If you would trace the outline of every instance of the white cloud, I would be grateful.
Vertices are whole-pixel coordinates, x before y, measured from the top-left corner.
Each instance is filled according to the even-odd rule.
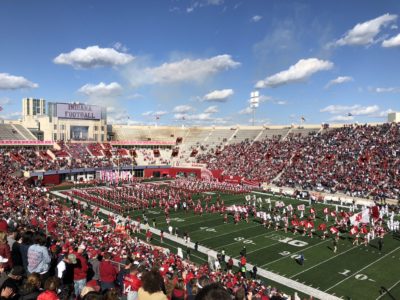
[[[13,90],[27,88],[37,88],[39,85],[30,81],[25,78],[21,76],[17,76],[11,75],[7,73],[0,73],[0,90]]]
[[[113,66],[124,65],[130,63],[134,58],[132,55],[124,53],[119,52],[112,48],[101,48],[96,45],[94,46],[90,46],[85,49],[77,48],[72,51],[68,53],[62,53],[55,58],[54,58],[53,62],[57,64],[61,64],[70,65],[77,69],[93,68],[98,67]]]
[[[353,81],[353,78],[349,76],[340,76],[328,82],[328,84],[324,87],[327,88],[328,88],[334,85],[340,84],[348,82]]]
[[[329,121],[339,121],[337,122],[345,121],[349,121],[354,120],[354,117],[353,116],[343,115],[336,115],[338,116],[334,116],[329,119]]]
[[[186,113],[193,110],[193,107],[189,105],[181,105],[174,107],[173,112],[176,113]]]
[[[299,60],[296,64],[289,67],[289,69],[282,71],[257,82],[255,86],[256,88],[275,87],[293,82],[304,81],[312,75],[317,72],[331,69],[334,65],[331,61],[320,60],[316,58],[310,58],[308,59],[303,59]]]
[[[375,42],[375,37],[380,33],[381,29],[397,19],[397,15],[385,14],[381,16],[363,23],[359,23],[350,30],[341,38],[334,43],[338,46],[351,45],[369,45]]]
[[[153,111],[149,111],[142,113],[142,116],[151,116],[153,113]]]
[[[179,113],[174,115],[174,119],[179,120],[186,119],[184,120],[195,121],[204,121],[210,120],[214,119],[212,118],[210,113],[191,114],[183,114]]]
[[[204,7],[209,6],[215,6],[222,5],[224,2],[224,0],[199,0],[192,3],[191,6],[187,7],[186,12],[189,13],[193,12],[195,9]]]
[[[0,98],[0,106],[3,106],[11,103],[11,99],[7,97],[2,97],[4,98]]]
[[[381,111],[376,114],[372,115],[372,117],[381,118],[387,118],[388,114],[391,113],[396,112],[396,111],[392,109],[388,109],[388,110]]]
[[[274,102],[272,102],[278,105],[286,105],[287,103],[287,101],[283,100],[278,100]]]
[[[348,106],[342,105],[330,105],[320,110],[320,112],[327,112],[331,114],[338,114],[349,113],[353,116],[368,115],[370,115],[379,111],[379,105],[363,106],[357,104],[357,105]]]
[[[2,119],[9,120],[16,120],[21,118],[22,114],[22,112],[10,112],[12,113],[0,114],[0,118]]]
[[[211,114],[219,112],[218,107],[216,106],[210,106],[208,107],[204,110],[204,114],[205,113]]]
[[[165,111],[149,111],[142,113],[142,116],[147,117],[160,117],[165,115],[169,112]]]
[[[120,95],[122,91],[122,87],[116,82],[113,82],[109,84],[108,85],[103,82],[98,83],[100,84],[95,85],[91,84],[87,84],[81,87],[78,91],[79,92],[84,94],[90,97],[114,97]]]
[[[382,87],[378,87],[373,90],[377,93],[395,93],[400,92],[400,88],[396,87],[386,87],[380,88]]]
[[[231,89],[225,89],[221,90],[215,90],[205,95],[203,98],[204,101],[217,102],[226,102],[230,96],[232,96],[234,93],[235,92]]]
[[[115,42],[117,43],[114,43],[113,48],[115,48],[115,49],[123,52],[127,52],[129,50],[126,46],[119,42]]]
[[[389,47],[396,47],[400,46],[400,34],[397,35],[389,39],[383,41],[382,43],[382,47],[388,48]]]
[[[250,107],[246,107],[246,108],[239,111],[239,114],[251,114],[253,111],[254,110]]]
[[[130,68],[127,74],[127,78],[133,86],[137,87],[138,86],[152,84],[166,84],[170,83],[193,82],[200,83],[219,72],[240,66],[240,63],[233,60],[230,55],[224,54],[205,59],[185,59],[169,63],[165,63],[157,67],[152,68],[148,67],[143,69],[134,68]]]
[[[258,15],[254,15],[251,19],[252,22],[259,22],[262,18],[262,16]]]

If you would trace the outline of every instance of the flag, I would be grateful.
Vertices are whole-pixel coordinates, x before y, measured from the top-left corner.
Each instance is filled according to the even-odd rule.
[[[361,229],[361,231],[363,234],[367,234],[368,232],[367,228],[365,227],[367,226],[363,226]]]
[[[309,221],[308,223],[307,221],[306,228],[311,229],[309,228],[314,228],[314,223],[311,221]]]
[[[353,114],[349,112],[349,113],[346,115],[350,117],[354,115]]]
[[[350,231],[350,234],[354,235],[358,233],[358,227],[357,226],[353,226]]]
[[[337,234],[339,231],[336,227],[332,226],[331,225],[330,230],[332,234]]]
[[[302,116],[301,119],[302,122],[305,122],[306,120],[304,116]]]
[[[287,207],[288,212],[289,211],[293,211],[293,207],[290,203]]]
[[[336,212],[335,211],[331,211],[330,213],[332,217],[336,217]]]
[[[315,214],[315,209],[314,208],[310,208],[310,212],[311,214]]]
[[[297,206],[297,210],[304,211],[305,210],[305,206],[306,205],[302,204]]]
[[[158,116],[156,116],[156,120],[159,120],[161,118]]]
[[[380,218],[379,207],[377,206],[373,206],[371,209],[371,214],[375,221],[379,219]]]
[[[293,226],[298,226],[299,224],[298,220],[292,220],[291,223]]]
[[[325,231],[326,229],[326,224],[325,223],[322,223],[318,226],[318,230]]]
[[[325,207],[323,211],[324,213],[325,214],[329,214],[329,210],[326,206],[326,209]]]
[[[3,109],[1,105],[0,107],[0,111],[4,110]]]
[[[360,223],[369,223],[369,211],[368,209],[364,209],[359,213],[355,214],[349,218],[351,224],[353,225],[357,225]]]

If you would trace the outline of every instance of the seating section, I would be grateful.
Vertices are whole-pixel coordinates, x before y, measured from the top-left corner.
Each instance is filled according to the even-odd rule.
[[[28,133],[28,129],[27,131],[22,125],[17,126],[13,124],[0,124],[0,140],[34,140],[36,139],[33,135]]]

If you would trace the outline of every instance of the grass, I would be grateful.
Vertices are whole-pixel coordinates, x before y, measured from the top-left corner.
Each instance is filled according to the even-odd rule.
[[[226,255],[238,258],[242,248],[246,245],[248,262],[255,264],[259,267],[305,284],[345,299],[393,299],[388,294],[380,295],[381,286],[386,288],[395,299],[400,299],[400,284],[399,280],[400,268],[400,239],[389,234],[385,235],[383,251],[379,252],[376,238],[366,248],[364,245],[352,246],[352,237],[346,233],[341,236],[337,254],[332,252],[333,245],[331,239],[321,240],[317,235],[313,238],[306,236],[294,235],[290,232],[286,233],[282,230],[266,229],[256,220],[250,219],[249,223],[242,221],[235,226],[230,216],[228,224],[224,224],[222,216],[218,213],[212,214],[206,213],[202,216],[194,215],[192,211],[187,213],[179,211],[171,211],[171,226],[178,227],[181,234],[186,231],[190,235],[192,243],[198,241],[200,244],[217,251],[225,249]],[[158,229],[167,230],[164,213],[157,208],[146,213],[151,226],[154,217]],[[226,206],[244,203],[244,195],[228,195],[224,194],[220,195]],[[320,204],[312,205],[317,211],[316,228],[323,220],[322,209],[328,205]],[[284,201],[287,206],[290,202],[294,206],[300,204],[298,200],[282,197],[267,196],[274,200]],[[208,258],[204,255],[192,252],[192,260],[199,263],[204,263]],[[165,240],[164,246],[168,246],[174,253],[179,245],[170,241]],[[293,291],[279,283],[268,281],[268,283],[290,293]],[[295,259],[301,252],[305,258],[305,265],[298,264]],[[144,215],[142,210],[131,213],[134,218]],[[159,237],[154,237],[153,243],[160,246]],[[184,254],[187,248],[182,247]]]

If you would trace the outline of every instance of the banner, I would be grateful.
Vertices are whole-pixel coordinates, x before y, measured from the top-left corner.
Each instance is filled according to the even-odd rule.
[[[165,141],[111,141],[110,144],[113,145],[170,145],[172,146],[176,144],[175,142]]]
[[[53,145],[54,143],[53,141],[49,141],[31,140],[0,140],[0,145]]]

